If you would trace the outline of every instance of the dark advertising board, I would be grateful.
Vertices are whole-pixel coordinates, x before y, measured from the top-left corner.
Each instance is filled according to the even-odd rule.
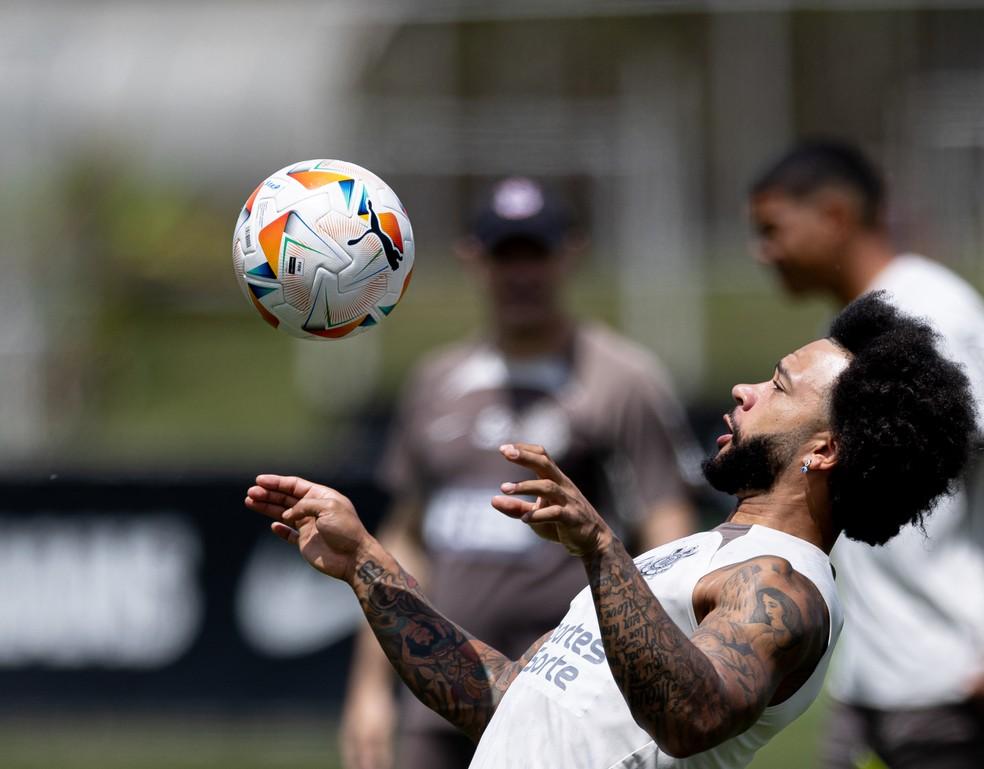
[[[163,707],[183,705],[234,707],[303,699],[338,702],[344,685],[352,634],[361,616],[348,588],[315,572],[301,560],[294,549],[269,534],[266,520],[242,507],[250,475],[215,478],[44,478],[3,482],[0,506],[0,709],[24,711],[56,706]],[[356,502],[369,528],[374,528],[386,501],[369,483],[347,483],[338,487]]]

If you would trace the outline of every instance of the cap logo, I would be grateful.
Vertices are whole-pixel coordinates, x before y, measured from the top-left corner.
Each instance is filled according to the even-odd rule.
[[[544,200],[542,192],[538,185],[530,179],[520,178],[511,178],[503,181],[496,188],[493,196],[492,207],[495,213],[502,219],[517,220],[530,218],[540,212],[544,205]]]

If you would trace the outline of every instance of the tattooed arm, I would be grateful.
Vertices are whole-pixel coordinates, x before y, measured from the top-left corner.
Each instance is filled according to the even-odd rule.
[[[679,757],[709,749],[753,725],[788,676],[811,671],[823,653],[828,631],[823,599],[811,582],[793,570],[789,562],[777,557],[759,557],[720,571],[714,607],[689,639],[664,611],[619,541],[613,540],[610,546],[584,557],[611,671],[636,720],[666,752]]]
[[[402,679],[420,701],[463,731],[477,742],[507,688],[540,647],[545,637],[540,639],[517,661],[513,661],[483,642],[474,638],[434,609],[417,587],[417,582],[381,549],[362,559],[352,585],[371,628],[387,657]]]
[[[650,734],[664,752],[680,757],[707,750],[750,727],[787,680],[798,683],[797,675],[810,671],[823,653],[828,628],[823,600],[813,584],[780,558],[761,557],[715,573],[709,610],[694,635],[688,638],[667,615],[620,542],[568,478],[563,475],[541,447],[520,444],[501,447],[506,459],[536,472],[539,479],[501,485],[506,495],[492,499],[494,507],[526,522],[541,536],[558,542],[585,562],[609,667],[637,723]],[[512,495],[537,496],[535,504]]]
[[[332,489],[298,478],[262,474],[248,492],[245,505],[272,518],[271,530],[283,539],[297,545],[304,558],[319,571],[350,584],[374,633],[391,664],[418,699],[477,741],[506,689],[539,648],[544,639],[538,640],[520,660],[513,661],[470,635],[435,610],[420,591],[415,580],[402,569],[392,556],[364,529],[350,501]]]

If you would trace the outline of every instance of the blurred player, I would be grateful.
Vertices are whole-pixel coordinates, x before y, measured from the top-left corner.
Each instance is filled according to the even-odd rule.
[[[563,291],[572,269],[571,224],[566,211],[536,181],[514,177],[498,183],[473,223],[472,235],[461,248],[461,256],[478,281],[488,310],[488,332],[432,354],[417,368],[402,396],[398,417],[383,464],[383,481],[398,502],[383,525],[380,541],[426,584],[434,601],[470,631],[515,658],[563,616],[571,596],[584,585],[584,572],[558,545],[546,542],[492,510],[488,500],[497,493],[502,471],[498,445],[522,439],[544,444],[562,467],[595,502],[611,525],[643,550],[694,531],[696,526],[681,465],[689,460],[695,475],[700,459],[666,374],[649,353],[598,324],[576,321],[563,306]],[[397,720],[393,671],[367,627],[358,642],[342,722],[343,753],[347,769],[389,769],[396,721],[400,722],[397,766],[406,769],[454,769],[467,766],[475,744],[410,696],[404,696]]]
[[[850,768],[871,749],[892,767],[983,767],[984,759],[984,501],[973,483],[941,502],[924,529],[909,525],[889,544],[876,548],[842,538],[832,554],[846,611],[845,631],[829,687],[836,701],[825,742],[825,767]],[[834,142],[809,142],[793,148],[762,175],[751,188],[751,216],[758,239],[758,258],[776,271],[784,287],[793,294],[822,293],[844,305],[866,292],[884,289],[901,309],[928,320],[940,333],[946,353],[961,364],[974,387],[978,406],[984,405],[984,304],[971,286],[943,266],[913,254],[896,255],[886,231],[883,184],[877,171],[856,147]],[[977,463],[968,472],[979,477],[981,468]]]
[[[782,357],[769,380],[733,388],[735,409],[724,418],[730,431],[718,439],[719,452],[705,463],[705,475],[714,486],[739,498],[728,524],[663,545],[633,561],[612,530],[542,448],[522,444],[501,446],[503,456],[538,479],[503,483],[492,505],[580,560],[590,585],[575,597],[564,620],[515,661],[461,629],[435,609],[390,553],[365,531],[349,501],[333,490],[298,478],[262,475],[248,492],[246,506],[273,517],[273,532],[293,543],[316,569],[350,583],[386,656],[416,696],[479,743],[472,766],[478,769],[580,769],[687,766],[691,769],[738,769],[749,764],[757,749],[807,708],[818,692],[843,620],[827,553],[840,533],[881,543],[921,516],[965,466],[973,423],[973,406],[966,377],[936,351],[931,330],[872,295],[853,304],[836,319],[829,336]]]

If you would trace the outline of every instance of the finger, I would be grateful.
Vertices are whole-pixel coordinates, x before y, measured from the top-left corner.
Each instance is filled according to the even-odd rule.
[[[280,505],[275,505],[247,496],[244,501],[246,507],[254,511],[275,519],[280,521],[286,509]]]
[[[522,515],[521,520],[526,523],[533,525],[547,523],[555,523],[563,525],[568,525],[574,522],[572,513],[567,507],[559,505],[553,505],[529,511]]]
[[[549,457],[541,447],[523,448],[527,444],[506,444],[500,447],[500,451],[507,460],[533,471],[541,478],[548,478],[559,483],[566,478],[554,462]]]
[[[548,498],[554,501],[566,501],[567,495],[559,484],[555,480],[541,478],[526,480],[518,482],[508,482],[501,484],[500,489],[506,494]]]
[[[524,500],[514,497],[499,495],[495,495],[491,501],[491,505],[497,510],[513,518],[520,518],[527,513],[534,509],[535,503]]]
[[[270,524],[272,532],[285,541],[291,544],[296,544],[299,539],[299,534],[297,530],[285,524],[276,521]]]
[[[527,451],[534,454],[539,454],[544,456],[548,456],[548,452],[542,445],[536,444],[531,444],[520,442],[516,442],[511,445],[522,451]]]
[[[255,499],[261,500],[270,503],[282,505],[285,508],[291,507],[298,501],[297,497],[278,491],[270,490],[258,485],[254,485],[249,488],[247,494]]]
[[[248,508],[260,513],[276,519],[280,519],[284,511],[289,508],[292,503],[293,498],[278,492],[271,492],[259,486],[253,486],[248,490],[245,503]]]
[[[262,474],[257,476],[256,483],[260,486],[272,491],[278,491],[292,496],[299,499],[307,494],[315,484],[305,479],[294,476],[282,476],[274,474]]]
[[[331,499],[318,498],[316,499],[302,499],[294,506],[284,511],[283,516],[283,520],[295,524],[303,519],[312,517],[316,518],[322,513],[329,512],[330,508]]]

